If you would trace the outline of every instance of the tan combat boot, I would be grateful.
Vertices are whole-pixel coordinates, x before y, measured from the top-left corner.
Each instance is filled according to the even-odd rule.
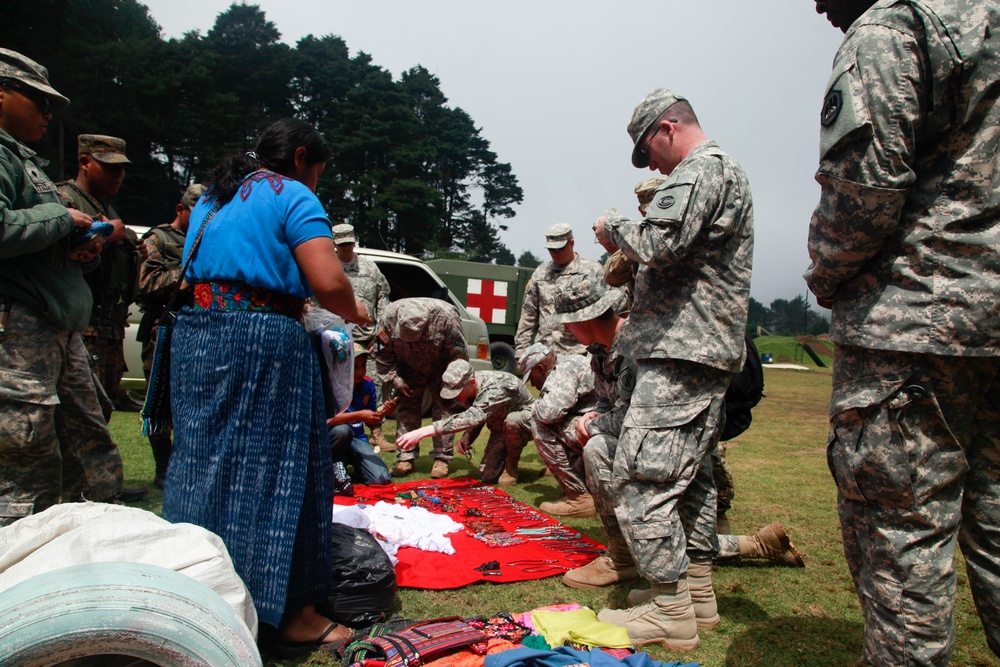
[[[393,477],[404,477],[409,475],[414,471],[415,467],[412,461],[406,460],[408,461],[399,461],[390,471],[390,475]]]
[[[794,567],[804,567],[804,561],[802,555],[790,541],[788,536],[781,523],[776,521],[751,536],[739,536],[738,539],[741,558],[765,558],[778,563]]]
[[[584,566],[568,571],[562,579],[562,583],[569,587],[579,589],[595,589],[635,580],[639,576],[633,559],[623,538],[619,537],[613,538],[609,537],[607,552]]]
[[[431,474],[431,479],[439,479],[447,477],[449,473],[449,467],[448,462],[441,460],[435,460],[432,467]]]
[[[498,480],[499,486],[512,486],[517,484],[519,477],[519,471],[518,467],[520,455],[520,450],[515,454],[508,454],[505,463],[505,468]]]
[[[596,516],[596,508],[592,496],[585,492],[575,496],[567,495],[554,502],[544,502],[539,505],[539,510],[553,516],[566,517],[589,518]]]
[[[699,630],[709,630],[715,627],[721,620],[718,610],[712,582],[712,561],[691,561],[688,570],[688,586]]]
[[[383,434],[381,425],[378,426],[370,427],[370,436],[369,440],[375,449],[376,447],[376,453],[381,452],[392,452],[396,451],[395,444],[388,441]]]
[[[656,643],[663,645],[667,650],[683,653],[695,650],[699,646],[698,627],[687,581],[683,578],[677,582],[669,584],[653,584],[653,598],[646,603],[623,610],[603,609],[598,615],[599,620],[626,628],[630,639],[634,645],[641,646]]]

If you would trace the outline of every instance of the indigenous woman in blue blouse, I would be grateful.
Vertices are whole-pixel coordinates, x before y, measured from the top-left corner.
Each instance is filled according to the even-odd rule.
[[[214,170],[204,197],[193,210],[185,250],[186,258],[204,225],[204,232],[184,277],[194,288],[194,304],[178,313],[171,346],[171,391],[175,433],[174,448],[165,486],[163,516],[171,521],[196,523],[218,534],[226,544],[237,570],[251,593],[261,622],[277,628],[274,647],[280,654],[301,652],[348,637],[349,631],[319,614],[314,605],[326,599],[331,580],[332,465],[327,438],[320,371],[310,340],[300,320],[305,299],[314,294],[322,306],[350,322],[367,323],[368,319],[337,259],[329,220],[313,190],[331,152],[321,134],[305,121],[283,119],[266,128],[253,151],[226,159]]]

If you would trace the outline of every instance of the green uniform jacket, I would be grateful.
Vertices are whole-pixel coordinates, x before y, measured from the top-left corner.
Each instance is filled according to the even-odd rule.
[[[41,170],[43,161],[31,150],[0,129],[0,250],[0,294],[10,297],[15,301],[34,307],[61,329],[80,332],[87,326],[92,308],[91,292],[84,280],[82,264],[68,260],[66,243],[61,240],[68,236],[74,226],[71,215],[61,203],[56,187]]]

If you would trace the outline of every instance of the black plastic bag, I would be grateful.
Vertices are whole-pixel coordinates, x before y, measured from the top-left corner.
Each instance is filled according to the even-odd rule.
[[[365,627],[389,617],[396,591],[395,573],[390,558],[368,532],[337,523],[333,523],[333,567],[331,591],[325,604],[319,606],[319,610],[327,617],[349,627],[356,628]]]

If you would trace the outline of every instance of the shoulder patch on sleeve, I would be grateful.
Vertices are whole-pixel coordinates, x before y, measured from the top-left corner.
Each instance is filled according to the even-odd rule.
[[[651,219],[674,220],[679,221],[683,220],[689,204],[694,188],[694,183],[675,183],[663,187],[655,193],[652,202],[647,211],[646,218]]]
[[[377,333],[376,336],[382,345],[388,345],[390,341],[390,338],[387,332],[382,328],[380,328]]]
[[[863,130],[871,133],[870,113],[866,104],[863,86],[856,62],[852,59],[844,63],[838,63],[830,80],[830,84],[821,109],[820,118],[821,129],[820,136],[820,157],[825,157],[827,153],[848,136]]]

